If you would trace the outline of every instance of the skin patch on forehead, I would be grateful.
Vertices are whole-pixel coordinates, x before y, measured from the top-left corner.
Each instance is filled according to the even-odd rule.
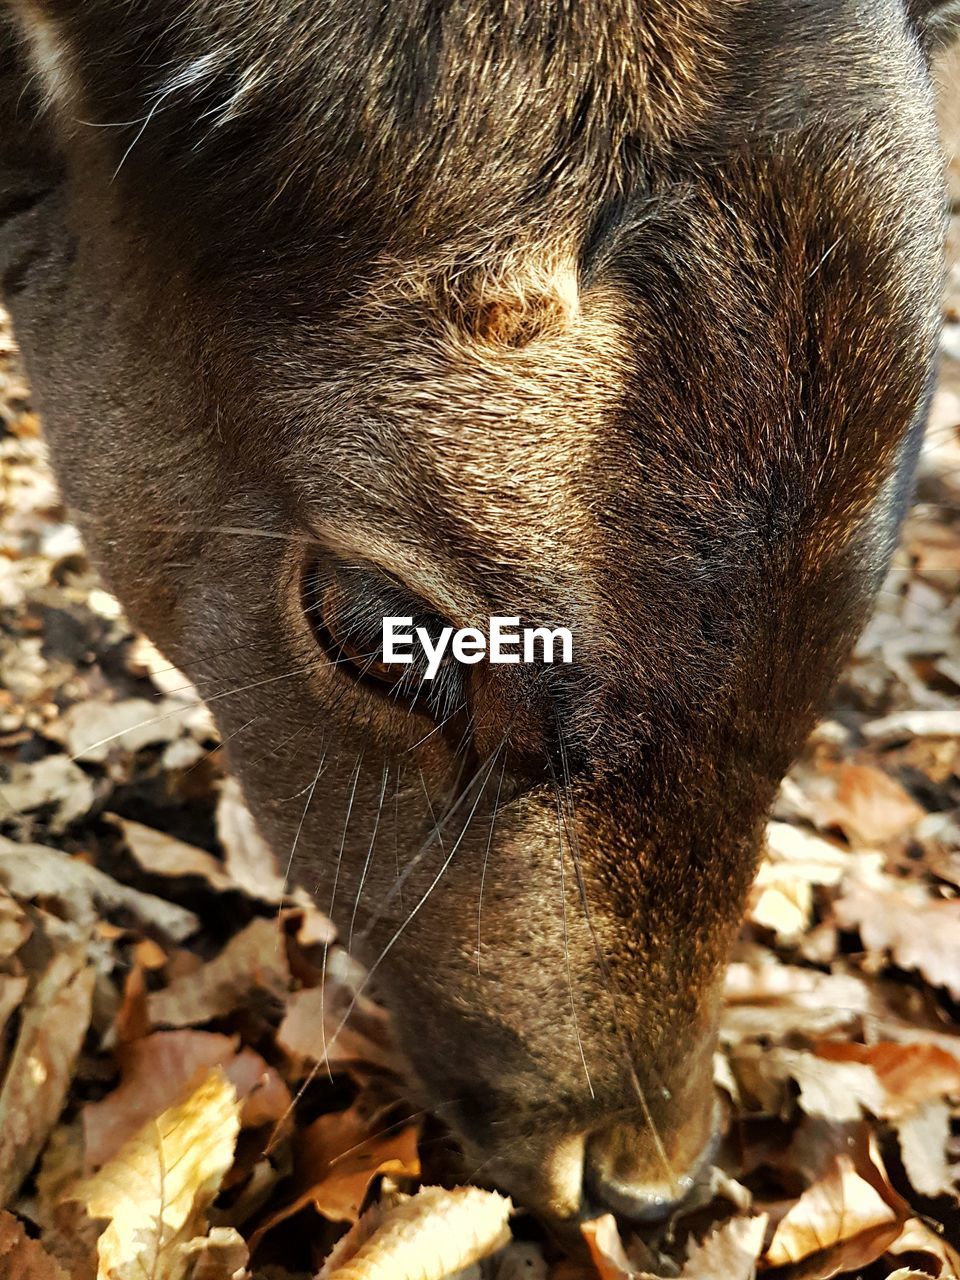
[[[458,523],[489,543],[489,555],[528,569],[532,563],[560,577],[581,576],[586,546],[594,540],[595,522],[583,480],[587,459],[599,434],[606,431],[626,385],[629,348],[621,301],[613,287],[581,287],[575,255],[567,249],[515,251],[494,265],[459,271],[416,264],[389,268],[389,275],[366,299],[354,323],[363,329],[359,347],[366,352],[367,375],[350,381],[387,434],[399,441],[415,439],[418,447],[403,460],[398,482],[431,493],[431,509],[443,508]]]

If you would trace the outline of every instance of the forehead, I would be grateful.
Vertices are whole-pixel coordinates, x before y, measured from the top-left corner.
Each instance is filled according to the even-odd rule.
[[[884,150],[819,130],[748,148],[697,170],[662,172],[587,252],[578,238],[525,245],[475,265],[449,264],[439,255],[381,263],[339,324],[312,390],[320,411],[299,445],[311,449],[314,430],[324,438],[323,480],[304,487],[315,517],[343,527],[352,517],[406,555],[429,547],[435,556],[513,597],[596,593],[595,576],[634,578],[642,555],[700,573],[755,558],[758,545],[788,538],[823,547],[864,514],[895,466],[898,442],[920,399],[937,310],[936,196],[914,201]]]

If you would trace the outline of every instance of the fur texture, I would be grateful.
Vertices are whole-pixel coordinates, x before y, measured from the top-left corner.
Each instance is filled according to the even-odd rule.
[[[208,0],[11,0],[0,74],[0,269],[64,486],[106,575],[132,616],[207,693],[256,818],[372,967],[424,1092],[484,1176],[545,1213],[570,1218],[592,1201],[643,1213],[685,1193],[708,1148],[713,1120],[710,1071],[717,994],[778,781],[821,709],[885,570],[925,415],[938,318],[942,200],[924,43],[938,16],[888,0],[682,0],[525,0],[230,4]],[[458,714],[439,726],[329,659],[328,583],[352,565],[365,610],[400,590],[459,627],[496,613],[572,627],[576,662],[549,672],[474,667]]]

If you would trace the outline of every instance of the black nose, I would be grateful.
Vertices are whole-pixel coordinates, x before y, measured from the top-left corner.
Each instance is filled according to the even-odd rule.
[[[609,1212],[635,1223],[656,1223],[668,1220],[684,1203],[694,1188],[694,1178],[686,1176],[678,1178],[670,1185],[653,1186],[632,1184],[598,1172],[588,1161],[584,1174],[584,1215],[590,1217]]]

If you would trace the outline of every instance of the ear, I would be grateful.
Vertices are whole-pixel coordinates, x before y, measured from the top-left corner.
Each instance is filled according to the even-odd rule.
[[[960,0],[906,0],[906,7],[909,18],[916,28],[927,51],[932,52],[960,36]]]

